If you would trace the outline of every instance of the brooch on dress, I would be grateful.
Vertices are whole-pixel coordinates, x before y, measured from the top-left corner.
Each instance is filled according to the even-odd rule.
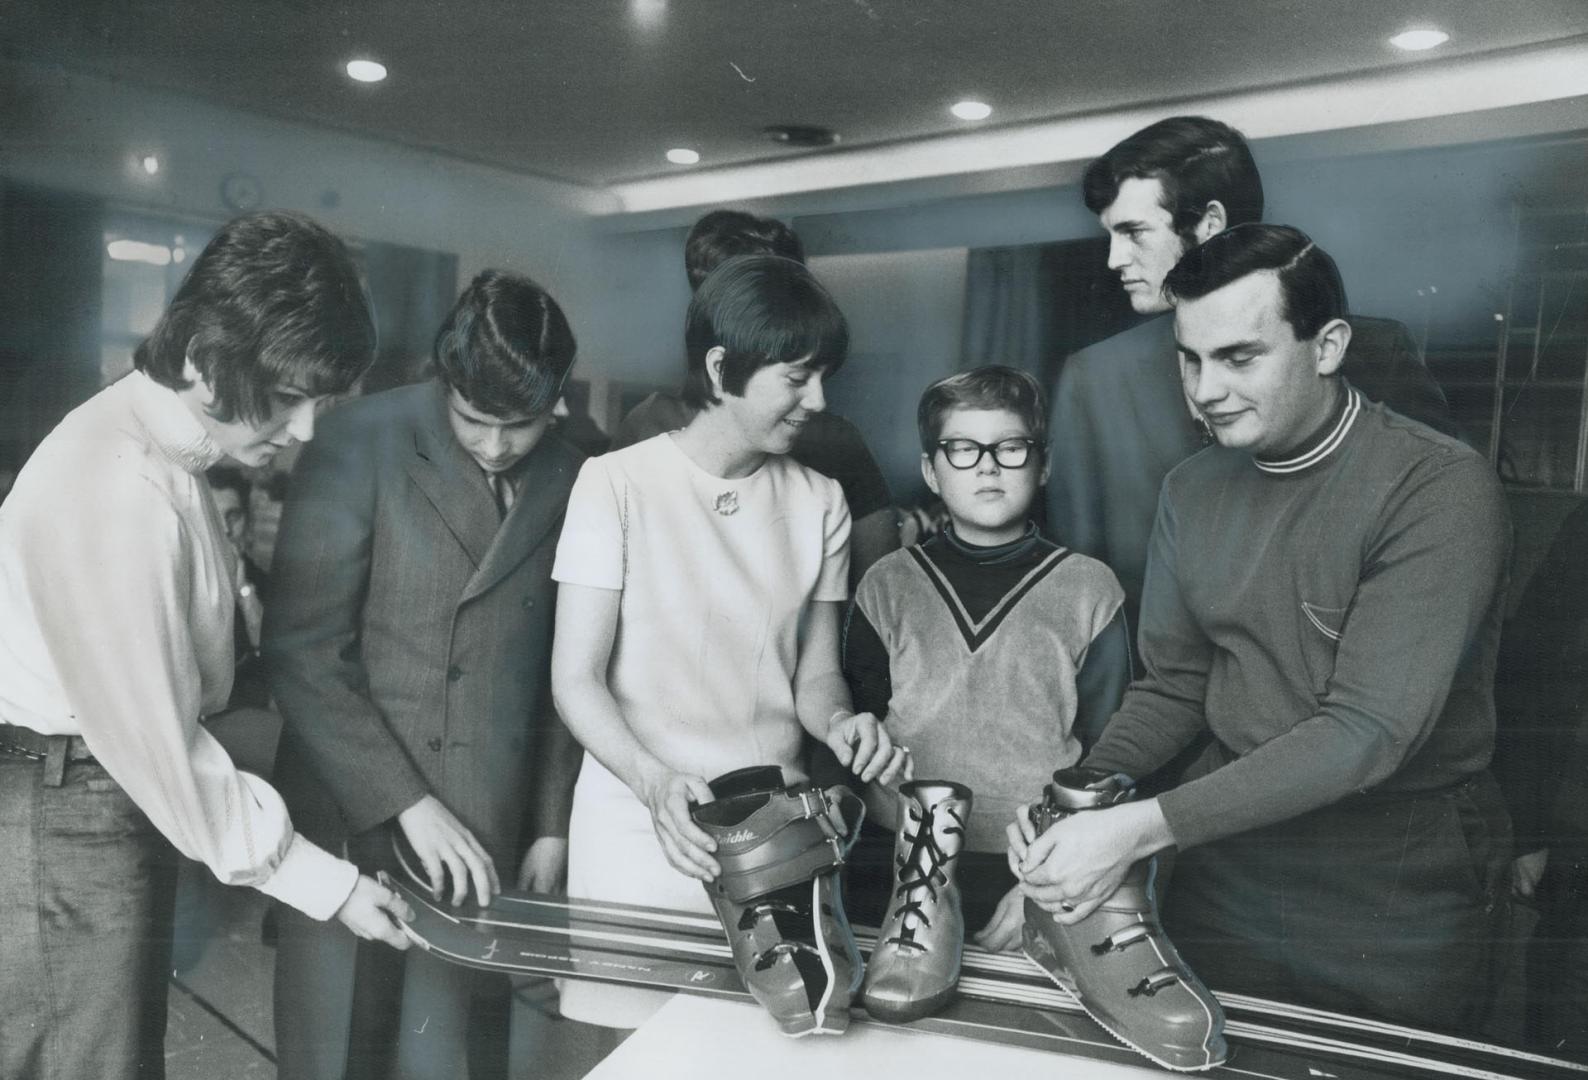
[[[717,495],[713,504],[713,508],[718,515],[727,516],[734,514],[739,508],[738,493],[734,490],[728,490]]]

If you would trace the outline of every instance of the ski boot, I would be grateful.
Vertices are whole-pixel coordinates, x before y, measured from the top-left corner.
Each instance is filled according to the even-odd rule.
[[[739,769],[710,782],[716,800],[693,808],[693,821],[717,841],[716,858],[723,872],[705,887],[729,940],[737,970],[749,990],[787,1035],[838,1034],[848,1028],[850,1004],[862,978],[863,962],[843,908],[840,873],[864,815],[864,804],[843,786],[824,790],[808,784],[785,786],[778,766]]]
[[[1178,1071],[1202,1071],[1223,1063],[1227,1057],[1222,1007],[1184,962],[1161,928],[1152,892],[1156,861],[1150,858],[1136,862],[1113,895],[1082,921],[1066,927],[1029,898],[1025,902],[1024,951],[1113,1036],[1165,1068]],[[1031,808],[1030,818],[1039,835],[1064,817],[1125,802],[1135,795],[1133,783],[1125,776],[1090,768],[1069,768],[1055,772],[1041,803]]]
[[[890,909],[870,958],[863,986],[863,1002],[869,1014],[884,1021],[904,1023],[933,1013],[951,997],[959,979],[965,929],[959,888],[954,873],[972,803],[971,790],[951,781],[928,780],[908,782],[900,787],[900,827],[895,840],[895,885]]]

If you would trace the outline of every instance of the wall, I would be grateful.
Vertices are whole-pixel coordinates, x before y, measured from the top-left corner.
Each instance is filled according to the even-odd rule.
[[[964,248],[908,252],[812,257],[809,264],[834,297],[850,324],[851,346],[847,364],[827,386],[829,407],[854,422],[866,435],[869,447],[883,469],[896,501],[912,501],[925,490],[917,468],[920,452],[915,417],[920,391],[929,382],[958,368],[964,308],[966,252]]]
[[[589,214],[602,205],[598,193],[484,167],[415,149],[229,109],[36,64],[0,60],[0,178],[97,197],[109,203],[217,223],[235,214],[220,199],[224,177],[241,171],[258,180],[264,206],[303,210],[344,235],[458,254],[460,282],[488,265],[517,269],[539,278],[563,303],[576,325],[595,318],[596,271],[590,262]],[[160,172],[151,178],[138,167],[138,158],[150,152],[161,158]]]
[[[460,280],[491,264],[527,271],[545,282],[566,308],[581,340],[581,373],[649,384],[676,382],[680,363],[683,313],[688,294],[681,267],[682,239],[693,212],[595,219],[612,206],[600,193],[468,164],[425,152],[228,110],[28,63],[1,62],[0,176],[213,221],[230,215],[219,199],[222,177],[240,170],[259,178],[267,205],[303,208],[348,235],[458,253]],[[1581,137],[1366,153],[1342,145],[1338,135],[1265,140],[1255,146],[1270,194],[1271,217],[1306,227],[1338,257],[1357,308],[1393,316],[1420,330],[1426,318],[1431,337],[1492,344],[1494,312],[1503,296],[1512,201],[1574,197],[1588,203],[1580,182],[1588,157]],[[884,185],[764,201],[752,208],[792,218],[813,256],[921,251],[1037,242],[1095,235],[1096,223],[1081,205],[1071,171],[1060,186],[947,196],[941,183]],[[921,264],[920,301],[940,295],[941,277],[929,259]],[[150,150],[161,154],[165,167],[152,179],[137,171],[135,157]],[[889,289],[898,297],[906,279],[890,270]],[[857,311],[872,300],[862,289],[849,306]],[[933,351],[957,349],[957,331]]]

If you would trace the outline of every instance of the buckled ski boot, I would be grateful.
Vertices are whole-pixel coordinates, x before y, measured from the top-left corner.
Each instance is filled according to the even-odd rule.
[[[766,766],[737,770],[710,782],[716,801],[693,808],[693,820],[716,840],[721,874],[705,886],[730,943],[737,970],[749,990],[787,1035],[839,1034],[849,1026],[849,1008],[863,973],[863,962],[843,908],[839,872],[858,832],[865,808],[859,797],[841,786],[824,790],[808,784],[785,787],[779,767]]]
[[[1222,1009],[1216,999],[1192,972],[1162,930],[1151,889],[1157,862],[1150,858],[1136,862],[1113,895],[1082,921],[1066,927],[1030,899],[1025,900],[1024,950],[1110,1034],[1167,1069],[1198,1072],[1221,1064],[1228,1057]],[[1125,776],[1091,768],[1072,768],[1056,771],[1041,803],[1029,813],[1039,835],[1063,817],[1128,801],[1135,793],[1133,783]]]
[[[900,827],[895,840],[895,872],[891,906],[868,963],[862,992],[864,1005],[871,1016],[891,1022],[905,1023],[933,1013],[951,998],[959,978],[965,932],[959,887],[954,873],[972,803],[972,793],[967,787],[948,781],[909,781],[900,787]]]

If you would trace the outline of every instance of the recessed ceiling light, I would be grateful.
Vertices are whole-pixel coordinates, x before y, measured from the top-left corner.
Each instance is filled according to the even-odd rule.
[[[668,12],[668,0],[629,0],[629,16],[636,25],[645,30],[655,30],[664,25]]]
[[[388,76],[387,68],[382,64],[373,60],[360,58],[348,61],[345,67],[347,75],[355,81],[366,83],[376,83],[384,80]]]
[[[1431,49],[1443,44],[1449,40],[1450,34],[1436,29],[1412,29],[1400,33],[1389,39],[1391,45],[1405,51],[1421,51]]]
[[[950,110],[953,115],[960,119],[970,121],[983,120],[991,115],[992,109],[988,104],[973,100],[964,100],[954,104]]]
[[[666,157],[669,162],[679,165],[694,165],[700,161],[700,155],[696,150],[685,148],[673,148],[666,151]]]
[[[140,165],[142,169],[147,175],[152,176],[157,175],[161,167],[161,163],[158,157],[153,154],[143,155],[140,161]]]

